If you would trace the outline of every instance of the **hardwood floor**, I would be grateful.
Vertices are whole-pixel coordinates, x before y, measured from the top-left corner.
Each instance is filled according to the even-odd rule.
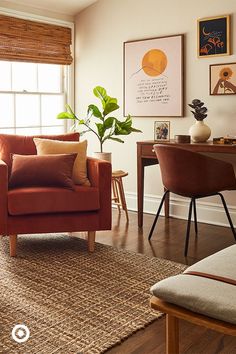
[[[144,224],[143,229],[139,229],[137,225],[137,214],[133,212],[129,212],[130,221],[127,224],[124,212],[119,215],[118,211],[114,208],[113,213],[113,226],[112,231],[100,232],[97,233],[96,241],[102,243],[151,256],[160,257],[185,264],[190,265],[222,249],[234,244],[234,239],[230,228],[222,227],[199,223],[198,238],[195,237],[193,224],[190,238],[188,258],[185,258],[183,254],[186,228],[186,221],[172,218],[166,219],[162,217],[159,219],[150,242],[148,240],[148,234],[155,216],[146,214],[144,216]],[[236,338],[222,335],[216,332],[201,328],[182,321],[180,323],[180,354],[236,354]],[[107,351],[108,354],[165,354],[165,319],[162,317],[144,329],[137,332],[120,344]]]

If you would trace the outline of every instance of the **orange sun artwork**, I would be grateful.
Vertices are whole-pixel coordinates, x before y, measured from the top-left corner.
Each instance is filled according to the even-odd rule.
[[[160,75],[165,71],[167,64],[167,57],[165,53],[162,50],[158,49],[152,49],[145,53],[143,57],[142,62],[142,68],[145,73],[149,76],[156,76]]]

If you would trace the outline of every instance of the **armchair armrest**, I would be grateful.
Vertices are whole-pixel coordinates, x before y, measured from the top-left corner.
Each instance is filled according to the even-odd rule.
[[[98,188],[99,190],[100,210],[99,208],[100,225],[101,229],[111,229],[111,180],[112,174],[111,163],[101,160],[89,157],[87,159],[87,165],[88,177],[92,186]]]
[[[98,187],[99,189],[101,181],[104,179],[105,182],[111,181],[111,163],[105,161],[90,157],[87,157],[87,167],[88,177],[90,182],[93,187]]]
[[[8,167],[6,163],[2,160],[0,160],[0,234],[2,235],[6,235],[7,231],[7,217],[8,213],[7,208],[7,203],[8,183]]]

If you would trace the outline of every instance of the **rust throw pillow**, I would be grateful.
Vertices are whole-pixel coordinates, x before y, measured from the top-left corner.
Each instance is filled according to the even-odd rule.
[[[51,140],[52,139],[33,138],[37,151],[37,155],[59,154],[72,153],[77,153],[77,157],[74,164],[73,172],[72,177],[75,184],[85,185],[86,186],[90,186],[90,183],[87,177],[87,140],[79,142]]]
[[[72,189],[74,188],[74,184],[72,178],[72,173],[74,164],[77,154],[58,154],[38,156],[39,155],[22,155],[12,154],[12,169],[10,178],[9,183],[9,188],[24,187],[35,186],[39,186],[62,187]]]

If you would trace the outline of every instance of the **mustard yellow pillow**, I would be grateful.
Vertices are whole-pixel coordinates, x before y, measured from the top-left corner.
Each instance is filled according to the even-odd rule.
[[[87,148],[87,140],[80,142],[72,142],[47,139],[39,138],[33,138],[34,142],[36,146],[37,154],[40,155],[56,154],[77,153],[77,156],[74,163],[73,172],[72,177],[75,184],[79,184],[87,186],[90,186],[90,183],[87,177],[87,168],[86,164],[87,154],[86,156]]]

